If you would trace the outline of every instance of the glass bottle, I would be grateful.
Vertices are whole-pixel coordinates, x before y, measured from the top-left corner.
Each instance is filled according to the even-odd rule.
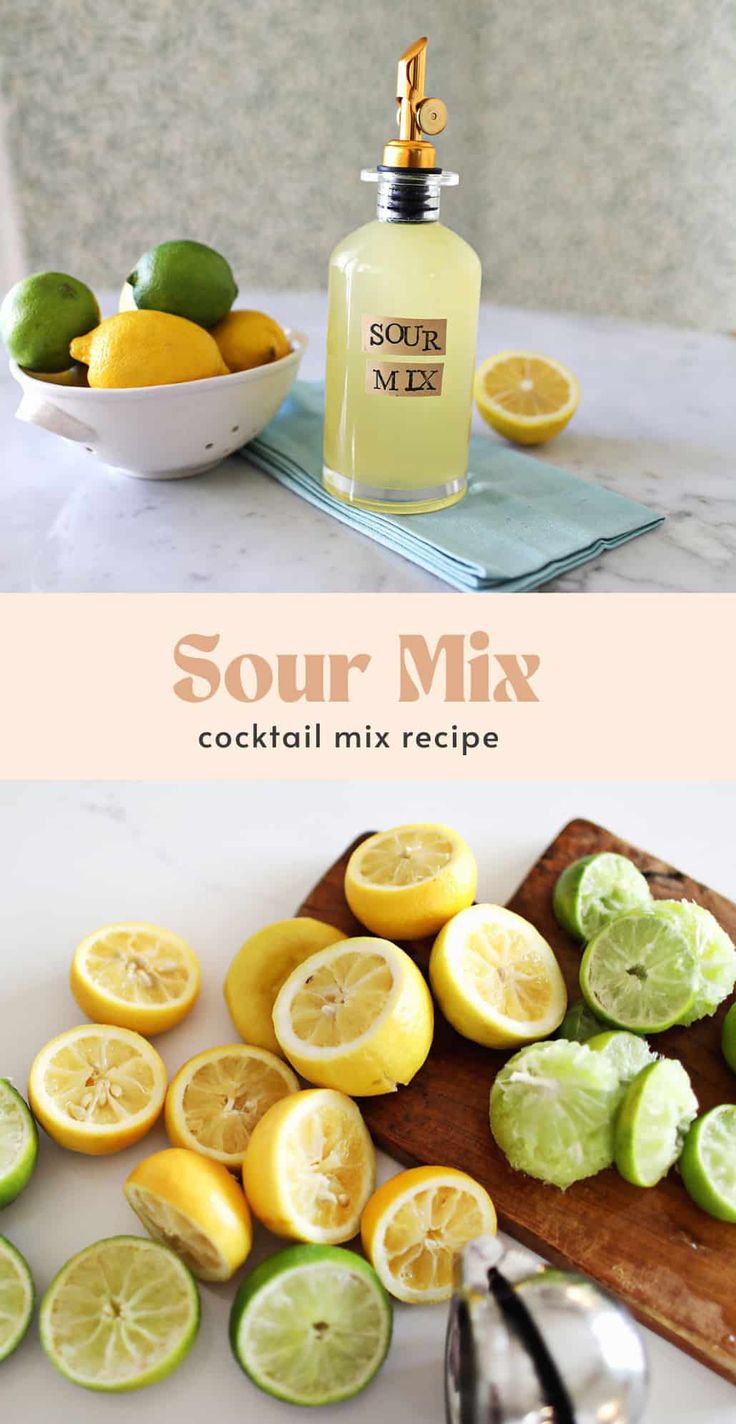
[[[463,239],[439,222],[440,188],[457,184],[458,176],[437,167],[434,146],[419,134],[437,134],[445,127],[446,111],[443,101],[424,97],[427,39],[421,38],[400,57],[398,73],[399,138],[386,145],[382,166],[364,171],[361,178],[378,184],[377,218],[339,242],[330,259],[323,476],[324,485],[334,496],[359,507],[383,512],[416,513],[439,509],[460,500],[466,490],[481,269],[477,255]]]

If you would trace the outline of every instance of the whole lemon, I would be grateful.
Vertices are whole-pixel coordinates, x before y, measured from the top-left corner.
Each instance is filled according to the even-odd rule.
[[[127,279],[137,309],[155,310],[180,316],[207,328],[211,327],[221,319],[231,307],[238,290],[231,268],[223,256],[207,245],[189,240],[174,240],[161,243],[144,253]]]
[[[0,308],[0,333],[11,357],[23,368],[40,373],[56,373],[68,370],[71,365],[70,342],[96,326],[100,320],[100,310],[95,296],[86,285],[73,277],[58,272],[43,272],[31,275],[16,283],[7,293]]]
[[[182,318],[163,312],[137,310],[117,313],[103,321],[93,330],[71,342],[70,350],[74,358],[88,365],[89,386],[101,388],[137,387],[178,383],[229,373],[214,339],[199,326]]]
[[[212,335],[217,343],[223,358],[231,371],[242,371],[275,361],[289,354],[291,347],[287,336],[275,320],[262,312],[249,310],[235,310],[227,314],[212,330]]]

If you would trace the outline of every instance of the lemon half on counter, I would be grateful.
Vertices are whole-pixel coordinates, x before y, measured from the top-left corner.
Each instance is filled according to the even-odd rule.
[[[563,430],[577,409],[580,399],[580,388],[576,377],[561,363],[542,355],[524,351],[504,351],[491,356],[478,367],[474,383],[474,393],[479,412],[497,433],[518,444],[529,446],[545,443]]]

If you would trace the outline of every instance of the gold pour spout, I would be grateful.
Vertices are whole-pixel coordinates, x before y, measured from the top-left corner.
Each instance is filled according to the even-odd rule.
[[[428,39],[422,36],[401,55],[398,65],[397,90],[397,117],[400,137],[387,143],[384,149],[383,164],[390,167],[420,169],[430,169],[436,167],[436,152],[433,144],[421,135],[437,135],[446,127],[447,108],[442,100],[424,96]]]

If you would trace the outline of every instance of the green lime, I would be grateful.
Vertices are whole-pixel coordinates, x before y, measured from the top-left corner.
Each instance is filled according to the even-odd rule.
[[[592,1051],[603,1053],[615,1069],[618,1075],[620,1085],[625,1088],[646,1066],[655,1061],[657,1056],[650,1048],[645,1039],[636,1034],[623,1030],[611,1030],[595,1035],[587,1040],[587,1045]]]
[[[709,910],[691,901],[660,901],[653,902],[652,913],[665,916],[684,934],[694,951],[698,966],[698,981],[694,1003],[679,1022],[685,1025],[713,1014],[723,1000],[732,993],[736,979],[736,949],[730,937]]]
[[[620,1097],[619,1076],[604,1054],[591,1052],[587,1045],[561,1039],[532,1044],[515,1054],[497,1073],[490,1096],[490,1118],[492,1135],[513,1168],[563,1189],[611,1165],[613,1158],[613,1124]]]
[[[622,1176],[637,1187],[652,1187],[663,1178],[680,1155],[686,1134],[697,1112],[698,1104],[686,1071],[678,1060],[661,1058],[643,1069],[628,1087],[617,1118],[615,1140],[615,1163]]]
[[[704,1211],[723,1221],[736,1222],[736,1105],[722,1104],[701,1115],[691,1126],[686,1138],[679,1165],[683,1182],[690,1196]]]
[[[16,1350],[22,1341],[29,1327],[35,1303],[35,1292],[31,1273],[26,1261],[11,1243],[4,1237],[0,1235],[0,1363]]]
[[[71,340],[87,333],[100,323],[100,310],[95,296],[85,284],[68,275],[54,272],[45,272],[32,275],[16,283],[7,293],[0,307],[0,333],[10,356],[20,366],[33,372],[54,373],[68,370],[73,364],[69,349]]]
[[[606,1024],[640,1033],[661,1032],[681,1021],[693,1004],[699,979],[696,954],[688,940],[669,918],[640,910],[621,917],[599,931],[587,946],[580,965],[580,988],[589,1006]]]
[[[360,1256],[335,1246],[299,1245],[282,1250],[259,1266],[240,1286],[231,1310],[230,1339],[237,1362],[261,1390],[289,1403],[310,1406],[325,1405],[349,1399],[364,1389],[379,1369],[389,1349],[392,1330],[392,1310],[389,1298],[373,1268]]]
[[[575,1040],[581,1042],[587,1041],[592,1036],[600,1033],[603,1026],[601,1020],[594,1015],[583,999],[577,999],[568,1009],[561,1023],[554,1036],[559,1039]]]
[[[27,1185],[35,1168],[38,1151],[38,1136],[35,1122],[24,1100],[6,1079],[0,1078],[0,1209],[8,1205],[17,1198]]]
[[[733,1003],[727,1012],[723,1021],[721,1045],[724,1058],[729,1067],[736,1073],[736,1003]]]
[[[162,311],[188,319],[206,328],[212,327],[230,310],[238,289],[229,264],[219,253],[204,244],[188,240],[175,240],[162,243],[144,253],[127,279],[135,305],[139,308]]]
[[[568,866],[559,876],[553,892],[553,909],[559,925],[580,941],[588,941],[605,925],[619,916],[633,910],[648,907],[651,901],[651,894],[646,879],[626,856],[610,852],[599,852],[582,857]]]
[[[53,1280],[41,1301],[39,1325],[42,1344],[53,1365],[68,1380],[87,1389],[115,1393],[137,1389],[161,1381],[180,1365],[191,1349],[199,1327],[200,1305],[198,1289],[189,1270],[170,1249],[145,1238],[118,1236],[95,1242],[70,1259]]]

